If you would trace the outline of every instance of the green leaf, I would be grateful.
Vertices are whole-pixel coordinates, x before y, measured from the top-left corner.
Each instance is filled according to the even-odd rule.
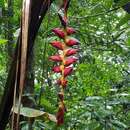
[[[44,97],[42,97],[41,101],[41,105],[42,105],[47,109],[52,110],[53,109],[54,110],[55,109],[53,105],[51,104],[49,100],[48,100]]]
[[[121,128],[127,128],[127,125],[122,122],[121,122],[117,120],[112,120],[112,123],[117,126]]]
[[[8,40],[4,39],[0,39],[0,44],[6,44]]]
[[[49,120],[56,122],[56,117],[54,115],[50,114],[47,113],[42,111],[30,108],[26,107],[21,107],[20,110],[20,115],[23,115],[25,117],[34,118],[42,116],[46,116]],[[16,106],[14,109],[15,114],[16,113],[18,113],[18,109]]]
[[[116,27],[117,28],[118,28],[123,25],[127,23],[128,23],[128,22],[130,19],[130,14],[126,14],[119,22]]]
[[[130,3],[130,0],[121,0],[118,2],[118,6],[122,6],[128,3],[129,1]]]
[[[102,100],[102,97],[98,96],[90,96],[92,97],[88,97],[87,96],[86,101],[95,100]]]
[[[92,122],[88,124],[88,126],[89,130],[99,130],[97,128],[101,127],[99,126],[101,125],[97,122]]]

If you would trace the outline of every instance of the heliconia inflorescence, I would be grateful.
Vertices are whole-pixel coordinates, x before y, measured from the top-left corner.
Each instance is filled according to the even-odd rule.
[[[58,86],[59,84],[60,90],[58,95],[59,99],[59,106],[58,111],[56,116],[57,120],[57,124],[60,125],[64,123],[64,113],[66,112],[66,108],[64,102],[64,90],[66,87],[68,82],[67,80],[67,76],[69,76],[73,71],[73,69],[72,64],[76,62],[78,59],[78,58],[74,56],[78,51],[78,49],[75,49],[72,47],[79,44],[79,42],[78,40],[74,38],[70,38],[70,34],[71,35],[75,33],[76,33],[75,29],[71,27],[68,27],[67,11],[69,0],[64,0],[64,6],[62,10],[64,10],[64,16],[58,14],[63,28],[56,28],[52,30],[53,33],[61,39],[61,41],[52,41],[51,44],[53,47],[61,51],[61,52],[55,55],[50,57],[50,60],[57,62],[58,62],[58,66],[54,66],[52,70],[56,73],[60,73],[61,75],[61,76],[57,81]]]

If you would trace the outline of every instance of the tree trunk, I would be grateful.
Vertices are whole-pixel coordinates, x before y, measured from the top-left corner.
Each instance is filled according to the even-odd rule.
[[[18,40],[14,56],[10,69],[7,80],[3,97],[2,96],[2,101],[0,107],[0,130],[5,130],[6,125],[8,122],[9,117],[13,103],[13,96],[15,83],[16,73],[16,61],[19,60],[21,52],[18,50],[20,50],[21,40],[21,34],[18,39]],[[38,30],[43,19],[50,5],[50,2],[41,0],[32,0],[30,19],[29,31],[28,48],[27,56],[29,60],[29,58],[31,53],[34,45],[34,41],[36,37]],[[18,70],[17,82],[19,82],[19,72]],[[20,69],[20,65],[18,69],[19,71]],[[19,84],[17,87],[18,90],[19,86]],[[27,62],[28,63],[29,63],[28,59]]]

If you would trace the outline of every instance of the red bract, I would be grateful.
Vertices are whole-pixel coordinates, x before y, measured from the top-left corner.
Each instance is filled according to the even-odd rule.
[[[67,83],[68,81],[64,79],[61,79],[57,81],[57,83],[65,88],[67,85]]]
[[[70,56],[73,55],[77,53],[78,49],[69,49],[68,51],[67,49],[66,56]]]
[[[71,74],[73,70],[73,68],[71,67],[66,67],[64,70],[64,77],[65,77]]]
[[[78,60],[75,56],[75,58],[71,57],[72,58],[68,58],[65,62],[65,65],[68,66],[74,63]]]
[[[65,34],[63,30],[59,28],[56,28],[52,30],[58,37],[63,38],[65,37]]]
[[[57,120],[57,125],[60,125],[64,123],[64,111],[65,113],[64,108],[62,108],[60,107],[56,116]]]
[[[62,60],[62,58],[58,55],[53,55],[55,56],[51,56],[50,59],[50,60],[58,62],[61,62]]]
[[[52,41],[51,44],[52,46],[60,50],[63,50],[63,46],[61,42],[59,41]]]
[[[55,66],[55,68],[54,66],[52,70],[57,73],[60,73],[61,71],[61,70],[60,66]]]
[[[77,39],[73,38],[69,39],[68,39],[66,43],[66,45],[71,46],[78,45],[79,43],[79,41]]]
[[[67,34],[70,35],[76,33],[75,29],[70,27],[67,27]]]

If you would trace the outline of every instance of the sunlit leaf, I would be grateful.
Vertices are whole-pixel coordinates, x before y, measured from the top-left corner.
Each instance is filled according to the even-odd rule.
[[[0,46],[2,44],[6,44],[8,40],[4,39],[0,39]]]

